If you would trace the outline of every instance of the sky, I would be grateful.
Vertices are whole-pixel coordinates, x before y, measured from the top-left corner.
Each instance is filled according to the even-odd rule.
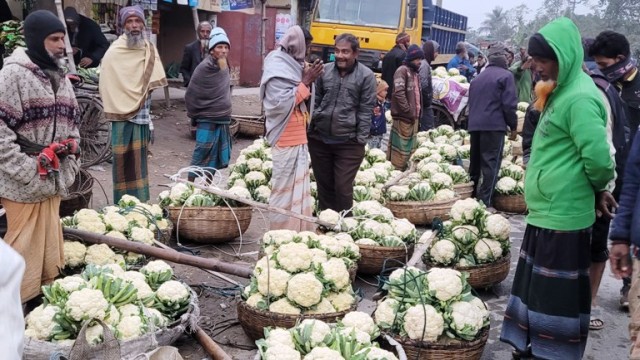
[[[460,0],[443,0],[443,8],[468,17],[468,26],[477,29],[481,26],[482,21],[486,18],[486,13],[497,6],[501,6],[506,10],[511,9],[524,3],[532,10],[532,18],[544,2],[544,0]],[[587,13],[588,9],[582,6],[575,11],[578,13]],[[434,4],[437,2],[434,0]]]

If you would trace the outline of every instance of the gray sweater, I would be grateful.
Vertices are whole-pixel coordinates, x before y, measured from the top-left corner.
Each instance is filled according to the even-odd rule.
[[[229,69],[221,69],[218,65],[218,61],[209,56],[198,65],[192,76],[185,96],[185,100],[188,116],[198,120],[222,118],[230,116],[232,111],[230,80],[230,73]]]

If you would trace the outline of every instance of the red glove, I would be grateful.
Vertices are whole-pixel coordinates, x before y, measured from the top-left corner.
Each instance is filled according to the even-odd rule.
[[[78,143],[75,139],[71,138],[69,138],[65,140],[60,143],[65,146],[67,150],[67,154],[75,155],[79,155],[80,151],[80,149]]]
[[[53,172],[55,176],[59,170],[59,160],[55,152],[51,147],[43,149],[37,158],[38,172],[42,180],[44,180]]]

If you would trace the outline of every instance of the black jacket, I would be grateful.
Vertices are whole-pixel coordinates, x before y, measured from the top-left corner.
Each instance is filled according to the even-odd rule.
[[[468,131],[507,131],[507,127],[512,130],[516,130],[517,124],[517,117],[516,113],[518,100],[516,93],[516,86],[514,78],[512,74],[508,69],[493,65],[488,65],[484,71],[475,78],[471,83],[469,93],[469,110]]]
[[[83,57],[88,57],[94,61],[87,67],[97,67],[99,64],[110,45],[109,41],[108,41],[97,23],[91,19],[81,15],[79,15],[79,20],[78,31],[75,33],[70,33],[71,46],[79,48],[81,50],[73,57],[77,65]]]
[[[184,80],[184,87],[188,86],[191,78],[197,66],[201,63],[203,59],[200,40],[195,40],[195,41],[185,46],[181,65],[180,70]]]
[[[531,150],[533,136],[535,132],[540,116],[540,112],[534,109],[533,104],[527,108],[525,116],[522,133],[523,159],[523,163],[526,165],[529,161]]]
[[[382,63],[382,72],[381,77],[389,86],[387,99],[391,99],[391,95],[393,94],[393,87],[394,75],[398,68],[402,65],[404,60],[406,56],[406,51],[396,45],[384,56]]]

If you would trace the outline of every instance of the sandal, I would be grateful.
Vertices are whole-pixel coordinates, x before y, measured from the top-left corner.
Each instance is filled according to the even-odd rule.
[[[591,317],[590,320],[589,325],[589,329],[592,330],[599,330],[603,329],[605,325],[603,321],[597,317]]]

